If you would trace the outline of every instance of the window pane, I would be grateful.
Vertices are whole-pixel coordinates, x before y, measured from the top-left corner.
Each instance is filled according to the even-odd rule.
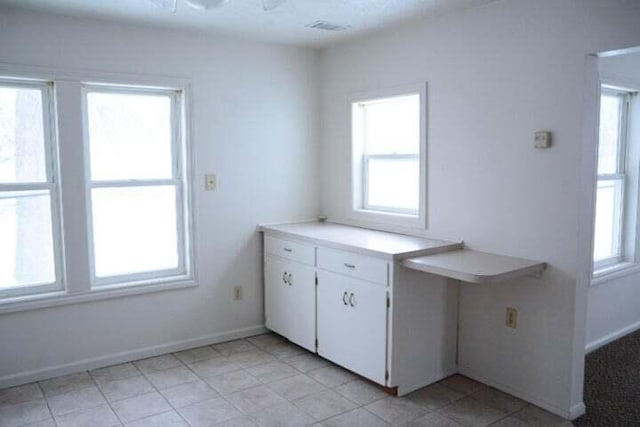
[[[619,95],[603,94],[601,98],[600,120],[598,154],[598,174],[612,174],[618,172],[619,138],[621,105],[622,99]]]
[[[367,197],[369,207],[389,208],[391,210],[406,210],[417,214],[419,207],[419,162],[417,157],[406,159],[386,159],[368,158]]]
[[[620,222],[619,205],[619,200],[622,185],[621,181],[610,181],[598,181],[596,200],[596,213],[594,243],[594,261],[597,261],[618,256]]]
[[[18,287],[55,282],[55,276],[50,196],[48,191],[30,191],[26,192],[0,192],[0,289],[11,287]]]
[[[7,86],[0,86],[0,182],[8,183],[19,182],[41,182],[46,181],[43,117],[43,108],[42,91],[38,89]]]
[[[176,195],[174,186],[146,186],[144,187],[110,188],[97,188],[92,190],[92,197],[95,271],[97,277],[105,277],[178,268],[179,263],[176,206]]]
[[[364,131],[365,145],[364,150],[366,154],[417,154],[419,150],[420,120],[420,99],[419,94],[378,100],[361,104],[364,109]]]
[[[171,132],[171,98],[167,96],[144,94],[91,92],[87,95],[91,170],[91,180],[159,179],[172,177]]]

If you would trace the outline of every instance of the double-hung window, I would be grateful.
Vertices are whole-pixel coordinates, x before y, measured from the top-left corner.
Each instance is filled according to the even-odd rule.
[[[417,86],[372,95],[354,100],[351,105],[352,123],[352,156],[353,162],[352,213],[356,218],[370,221],[410,227],[425,227],[426,190],[425,133],[425,88]]]
[[[52,84],[45,81],[0,79],[0,297],[9,297],[57,290],[62,287],[59,194],[58,183]]]
[[[177,90],[123,87],[99,85],[84,85],[85,118],[85,137],[88,149],[86,161],[89,213],[90,264],[93,284],[100,285],[185,276],[188,270],[186,208],[185,203],[186,191],[184,167],[185,159],[181,102],[181,92]]]
[[[630,169],[630,158],[631,148],[629,142],[630,109],[632,93],[626,90],[603,86],[601,90],[597,175],[596,204],[594,240],[594,270],[601,270],[632,260],[635,247],[635,233],[629,223],[635,223],[635,208],[631,190],[637,187],[637,173]]]

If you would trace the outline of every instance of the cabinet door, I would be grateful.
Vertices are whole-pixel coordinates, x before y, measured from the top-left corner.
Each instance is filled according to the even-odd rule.
[[[265,311],[267,328],[282,335],[291,341],[315,353],[316,323],[316,316],[315,271],[313,267],[294,262],[283,260],[277,257],[267,256],[265,260]]]
[[[387,322],[387,288],[376,284],[321,270],[318,273],[317,302],[317,318],[318,354],[346,368],[385,386]]]

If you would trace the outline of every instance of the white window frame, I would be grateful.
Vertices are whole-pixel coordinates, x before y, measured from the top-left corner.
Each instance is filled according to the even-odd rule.
[[[190,264],[188,211],[189,213],[187,175],[185,171],[186,140],[184,134],[184,106],[183,91],[179,89],[97,83],[82,83],[82,101],[85,178],[85,192],[87,212],[87,232],[89,255],[89,265],[92,287],[141,285],[189,278],[191,273]],[[92,200],[91,195],[93,189],[102,188],[135,187],[170,185],[176,188],[176,213],[179,262],[177,268],[112,276],[101,278],[96,276],[95,265]],[[88,112],[88,95],[91,93],[141,94],[167,96],[171,99],[171,123],[172,177],[167,179],[91,180],[90,142]]]
[[[59,183],[59,164],[56,127],[56,113],[54,93],[54,82],[47,80],[11,77],[0,77],[0,85],[5,87],[10,86],[21,88],[37,89],[41,92],[42,100],[42,107],[45,166],[46,180],[41,182],[0,183],[0,193],[27,191],[47,191],[50,198],[51,220],[55,278],[53,282],[0,289],[0,299],[46,293],[64,289],[65,283],[63,264],[62,235],[61,205]]]
[[[596,189],[604,182],[613,182],[617,191],[615,210],[616,222],[614,226],[614,245],[613,256],[593,262],[593,278],[599,278],[636,265],[636,231],[632,223],[637,222],[637,205],[631,206],[634,194],[630,191],[632,186],[637,188],[638,184],[629,181],[634,178],[630,171],[631,165],[629,141],[631,98],[635,91],[610,85],[603,82],[600,88],[600,97],[606,93],[622,97],[619,128],[618,134],[619,138],[616,172],[611,174],[597,174],[596,181]],[[639,179],[636,172],[635,180]],[[633,221],[629,216],[633,215]],[[631,212],[632,208],[636,212]]]
[[[349,210],[346,215],[349,221],[353,223],[375,227],[390,227],[394,229],[411,229],[424,230],[427,225],[427,96],[427,83],[418,83],[354,94],[349,97],[349,105],[351,133],[351,181],[348,206]],[[357,104],[398,97],[409,95],[419,95],[420,108],[419,154],[383,154],[369,155],[364,152],[364,137],[359,131],[362,125],[356,124],[357,116],[355,109]],[[370,159],[412,159],[417,157],[419,162],[419,207],[417,212],[410,210],[398,209],[371,205],[367,199],[368,192],[367,183],[368,164]]]

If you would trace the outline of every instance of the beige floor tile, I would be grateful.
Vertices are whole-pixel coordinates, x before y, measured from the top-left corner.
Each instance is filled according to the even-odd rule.
[[[57,427],[57,426],[53,418],[48,418],[48,419],[27,424],[22,427]]]
[[[109,367],[101,368],[89,371],[90,375],[97,381],[112,381],[121,380],[141,375],[140,371],[131,363],[125,363],[121,364],[115,365]]]
[[[212,377],[205,377],[204,380],[220,394],[225,395],[256,386],[261,385],[261,382],[254,377],[242,370],[235,371]]]
[[[163,355],[144,359],[134,362],[135,366],[142,372],[146,374],[150,372],[163,370],[180,366],[183,364],[174,356],[170,354]]]
[[[280,359],[284,359],[308,353],[308,351],[301,347],[289,342],[282,342],[284,343],[279,343],[265,347],[264,350],[269,353]]]
[[[359,408],[352,411],[322,421],[321,425],[325,427],[387,427],[391,425],[369,412],[361,408]]]
[[[105,380],[100,377],[96,379],[98,386],[107,399],[111,402],[113,402],[148,393],[154,391],[153,385],[144,377],[140,375],[138,376],[116,380]]]
[[[245,340],[233,340],[213,345],[212,348],[219,353],[224,356],[228,356],[239,353],[252,350],[257,348],[252,344]]]
[[[40,382],[40,385],[46,396],[47,395],[59,394],[94,386],[94,382],[86,371],[78,373],[67,375],[46,380]]]
[[[5,404],[13,404],[29,402],[30,401],[42,399],[43,395],[40,388],[36,382],[28,384],[17,386],[0,390],[0,405]]]
[[[174,411],[171,411],[156,415],[145,418],[129,423],[125,424],[126,427],[190,427],[178,413]]]
[[[282,337],[276,334],[270,333],[265,334],[259,335],[252,337],[247,338],[246,340],[256,346],[262,348],[281,343],[287,341]]]
[[[180,414],[186,419],[190,426],[195,427],[206,427],[215,425],[243,415],[228,402],[221,398],[213,399],[187,406],[179,409]]]
[[[250,418],[245,416],[241,416],[216,425],[216,427],[256,427],[256,425]]]
[[[291,358],[287,358],[282,361],[292,366],[296,369],[304,373],[308,373],[309,371],[330,365],[330,362],[320,357],[310,353],[300,355]]]
[[[441,414],[467,427],[485,427],[508,415],[504,412],[499,410],[485,405],[469,397],[456,401],[440,410]]]
[[[382,399],[388,396],[388,394],[379,388],[365,381],[359,379],[344,384],[335,388],[335,391],[359,405],[366,405],[380,399]]]
[[[320,421],[354,409],[357,405],[353,402],[349,400],[332,390],[326,390],[321,392],[306,396],[293,402],[295,405],[318,421]]]
[[[527,422],[530,426],[541,427],[545,427],[561,423],[565,420],[560,417],[533,405],[530,405],[512,415],[522,421]]]
[[[251,415],[252,420],[261,427],[301,427],[310,425],[315,423],[315,420],[292,404],[288,402],[272,406],[271,406],[263,410],[258,411]]]
[[[509,417],[503,419],[490,426],[492,427],[531,427],[531,425],[513,416],[509,416]]]
[[[281,404],[287,402],[286,400],[265,386],[259,386],[240,391],[226,396],[227,400],[239,409],[246,414],[252,414],[278,404]]]
[[[191,363],[199,361],[204,360],[221,357],[222,355],[209,346],[200,347],[179,352],[172,354],[184,363]]]
[[[111,427],[120,425],[120,421],[113,412],[108,405],[101,405],[101,406],[73,412],[54,417],[58,427]]]
[[[427,413],[426,409],[418,405],[406,398],[389,396],[387,398],[373,402],[364,408],[391,424],[398,425],[406,423],[419,417]]]
[[[129,422],[170,411],[172,408],[160,394],[156,392],[150,393],[123,400],[114,403],[111,405],[121,420],[125,422]]]
[[[177,366],[179,367],[170,368],[165,370],[150,372],[145,374],[147,378],[156,388],[161,389],[169,388],[178,385],[196,381],[198,378],[191,370],[184,366]]]
[[[174,408],[179,408],[203,401],[219,397],[219,393],[212,389],[208,384],[201,380],[197,380],[197,381],[161,390],[161,394],[165,397]]]
[[[250,374],[263,383],[269,383],[299,374],[299,372],[289,365],[282,362],[277,361],[248,368],[245,370]]]
[[[75,390],[46,397],[48,403],[52,413],[55,416],[62,415],[73,412],[108,404],[96,386],[92,386],[92,387]]]
[[[401,427],[462,427],[462,425],[440,414],[433,412],[434,413],[429,413],[410,422]]]
[[[247,368],[267,363],[276,362],[277,360],[274,356],[262,350],[255,348],[255,349],[233,354],[228,356],[228,360],[237,364],[243,368]]]
[[[43,399],[20,403],[10,404],[4,404],[0,405],[0,427],[13,427],[35,422],[39,421],[50,420],[51,416],[45,400]]]
[[[241,367],[237,364],[232,362],[225,358],[216,358],[195,362],[188,365],[195,373],[201,377],[209,377],[239,370]]]
[[[356,375],[339,367],[334,365],[329,366],[313,370],[308,372],[307,375],[324,385],[328,387],[335,387],[357,379]]]
[[[407,397],[416,403],[431,410],[436,410],[464,397],[464,395],[440,384],[433,384],[431,385],[410,393]]]
[[[466,395],[473,393],[479,390],[485,386],[481,383],[461,375],[455,374],[443,380],[439,383],[461,394]]]
[[[305,375],[302,374],[283,379],[269,384],[268,387],[287,400],[292,401],[303,397],[312,394],[319,392],[325,389],[324,386]]]
[[[484,404],[509,414],[517,411],[528,405],[528,403],[517,398],[490,387],[485,387],[470,395],[474,399]]]

